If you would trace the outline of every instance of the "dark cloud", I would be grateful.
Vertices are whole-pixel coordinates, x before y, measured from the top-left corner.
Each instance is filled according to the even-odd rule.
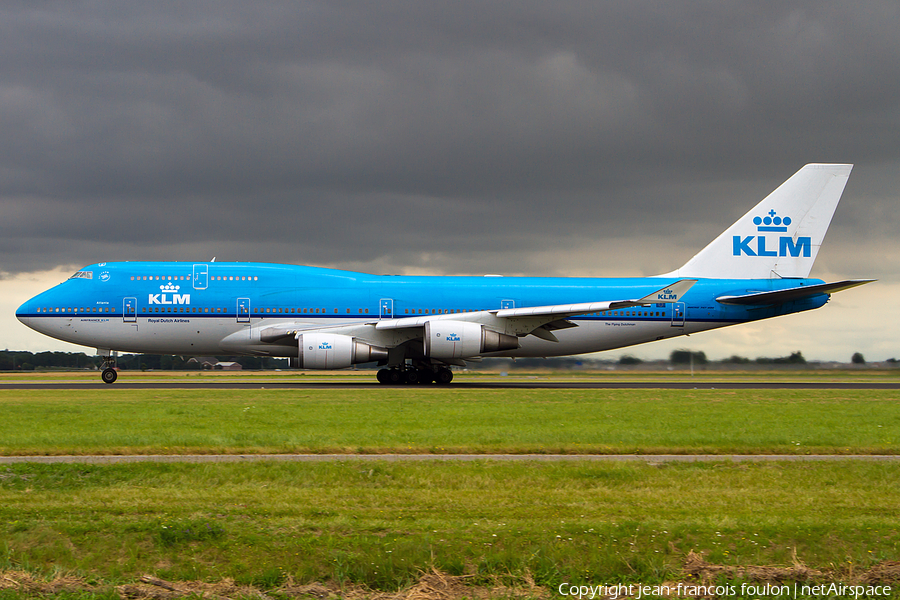
[[[255,5],[225,1],[176,5],[142,2],[6,3],[0,12],[0,271],[9,273],[117,259],[258,260],[322,264],[385,271],[572,272],[563,256],[583,256],[603,239],[621,240],[621,256],[587,257],[584,271],[601,272],[611,261],[670,271],[806,162],[854,162],[858,165],[834,226],[848,240],[893,240],[900,126],[900,44],[894,31],[900,12],[896,2],[696,3],[273,2]],[[665,238],[666,255],[626,243],[634,236]],[[862,259],[836,258],[837,270],[858,266]]]

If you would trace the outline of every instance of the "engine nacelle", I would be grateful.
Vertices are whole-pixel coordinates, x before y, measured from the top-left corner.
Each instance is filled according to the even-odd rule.
[[[304,333],[298,337],[298,359],[291,359],[291,366],[309,369],[338,369],[348,367],[355,364],[388,359],[388,351],[383,348],[373,346],[346,335],[322,333]]]
[[[492,331],[477,323],[446,320],[433,320],[426,322],[424,343],[425,355],[432,358],[441,359],[457,359],[477,356],[485,353],[516,349],[520,346],[517,337]]]

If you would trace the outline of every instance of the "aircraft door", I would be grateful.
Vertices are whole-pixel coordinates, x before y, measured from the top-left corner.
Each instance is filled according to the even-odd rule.
[[[238,298],[237,301],[237,310],[236,308],[237,322],[240,323],[250,323],[250,298]]]
[[[193,288],[198,290],[207,289],[208,285],[208,264],[193,264],[193,276],[192,280],[193,284]]]
[[[388,298],[384,298],[380,300],[380,319],[389,319],[393,318],[393,299]]]
[[[681,302],[676,302],[671,304],[672,308],[672,318],[671,327],[684,327],[685,321],[685,303]]]
[[[136,323],[137,319],[136,315],[137,301],[135,297],[127,297],[123,299],[123,322],[130,323]]]

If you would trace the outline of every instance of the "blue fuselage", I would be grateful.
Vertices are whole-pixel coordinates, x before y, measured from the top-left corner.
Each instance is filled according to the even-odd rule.
[[[301,266],[253,263],[124,262],[96,264],[85,268],[71,278],[24,303],[15,314],[24,324],[52,337],[90,347],[135,352],[183,354],[250,354],[289,355],[287,348],[260,349],[251,332],[262,325],[290,322],[313,328],[423,315],[446,315],[511,308],[639,298],[667,283],[662,278],[572,278],[436,276],[385,276]],[[523,339],[519,349],[502,352],[497,356],[556,356],[599,351],[817,308],[828,302],[827,293],[771,306],[738,306],[719,303],[715,299],[822,283],[812,279],[700,279],[680,301],[579,315],[568,320],[579,326],[558,331],[558,343],[529,336]],[[243,346],[232,342],[246,329],[250,342]]]

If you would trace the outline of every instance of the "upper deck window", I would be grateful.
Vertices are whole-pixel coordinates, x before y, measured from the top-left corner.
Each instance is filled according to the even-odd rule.
[[[77,278],[92,279],[92,271],[79,271],[70,277],[72,279]]]

